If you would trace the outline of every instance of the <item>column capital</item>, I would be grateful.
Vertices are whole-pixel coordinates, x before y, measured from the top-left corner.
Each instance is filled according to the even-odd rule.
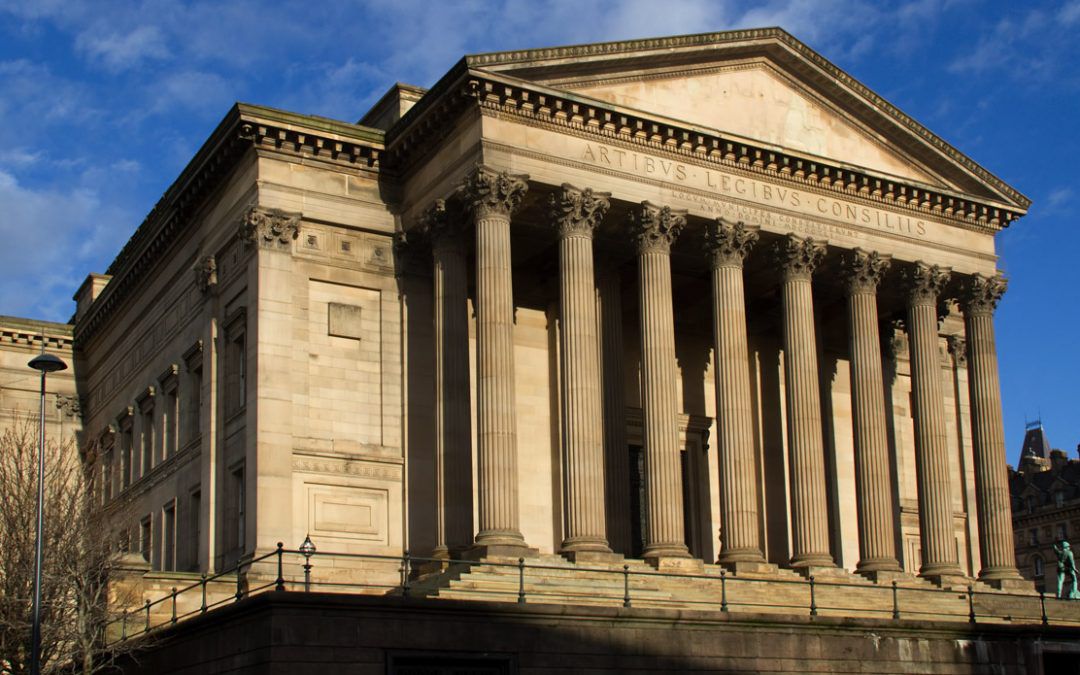
[[[864,293],[874,294],[885,273],[891,265],[891,256],[881,254],[876,251],[866,251],[857,247],[844,257],[844,268],[846,285],[849,294]]]
[[[951,277],[951,268],[927,264],[922,261],[918,261],[906,270],[904,275],[907,286],[909,305],[936,305],[939,297]]]
[[[785,279],[809,279],[825,254],[826,248],[826,242],[812,239],[799,237],[791,233],[777,245],[777,257]]]
[[[712,268],[725,267],[742,267],[744,261],[759,238],[759,227],[747,225],[741,221],[732,223],[722,218],[718,218],[706,224],[705,234],[706,252],[709,258]]]
[[[429,239],[433,249],[464,248],[464,243],[461,236],[463,228],[463,221],[456,209],[444,199],[437,199],[416,218],[416,226],[422,236]]]
[[[686,224],[686,210],[674,210],[667,206],[658,206],[646,201],[641,203],[640,208],[631,212],[632,226],[632,235],[636,241],[638,253],[658,253],[669,254],[671,245]]]
[[[1007,281],[1003,275],[999,273],[991,277],[978,274],[972,275],[963,285],[960,300],[961,308],[966,315],[984,314],[992,314],[1007,288]]]
[[[512,174],[507,171],[498,171],[484,165],[477,165],[474,171],[465,178],[459,189],[459,194],[466,207],[479,217],[494,213],[509,217],[519,206],[528,189],[528,174]]]
[[[251,206],[244,214],[240,223],[238,233],[241,240],[250,244],[256,244],[263,248],[283,250],[289,250],[292,241],[298,238],[301,214],[286,212],[280,209]]]
[[[551,195],[549,203],[550,216],[553,224],[561,238],[574,236],[591,238],[595,229],[610,207],[610,192],[594,192],[591,188],[579,189],[565,182],[562,187]]]
[[[967,363],[966,340],[963,336],[957,335],[948,335],[946,339],[949,351],[955,359],[956,363],[959,367],[965,367]]]

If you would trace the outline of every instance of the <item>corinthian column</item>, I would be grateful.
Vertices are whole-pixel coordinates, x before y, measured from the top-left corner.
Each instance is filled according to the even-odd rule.
[[[764,562],[759,535],[758,495],[753,437],[743,273],[744,260],[759,237],[757,227],[718,219],[708,224],[706,231],[706,249],[710,260],[713,302],[717,438],[721,504],[721,542],[720,563]]]
[[[677,381],[670,262],[670,246],[685,225],[685,214],[644,202],[634,214],[633,233],[637,245],[639,266],[639,291],[642,364],[643,430],[645,454],[647,517],[647,533],[644,557],[658,561],[667,557],[689,557],[684,531],[680,449],[678,440]]]
[[[846,260],[848,321],[851,371],[851,388],[860,554],[857,570],[864,573],[899,572],[900,568],[896,554],[888,449],[888,437],[877,307],[877,287],[890,262],[890,257],[855,248]]]
[[[823,439],[813,301],[811,282],[813,272],[825,253],[825,243],[791,234],[778,247],[783,273],[784,351],[790,466],[793,554],[790,564],[794,567],[834,566],[829,546]]]
[[[475,542],[488,553],[514,553],[513,549],[526,547],[519,525],[514,375],[513,332],[514,309],[512,296],[510,217],[519,205],[527,189],[527,176],[499,172],[479,165],[462,185],[461,196],[475,218],[476,238],[477,391],[478,445],[479,530]]]
[[[433,265],[435,369],[436,403],[435,409],[436,433],[435,477],[436,481],[436,556],[447,555],[467,548],[472,538],[472,491],[467,289],[465,250],[460,214],[449,214],[444,200],[438,200],[423,214],[420,225],[431,238]]]
[[[911,368],[922,565],[919,574],[945,582],[944,577],[961,577],[962,573],[958,565],[952,513],[947,431],[939,356],[937,310],[938,298],[950,276],[950,269],[928,265],[920,261],[907,271],[908,295],[907,325]]]
[[[576,557],[589,553],[610,553],[605,534],[604,471],[604,456],[601,420],[602,410],[592,239],[594,230],[609,207],[609,193],[596,193],[565,184],[551,199],[551,218],[559,235],[562,393],[562,436],[565,471],[565,534],[561,550]]]
[[[975,274],[966,285],[961,302],[965,322],[975,473],[981,561],[980,579],[999,585],[1006,581],[1020,579],[1015,564],[1010,497],[1008,487],[999,381],[993,319],[993,312],[1007,285],[1003,276],[986,277]]]

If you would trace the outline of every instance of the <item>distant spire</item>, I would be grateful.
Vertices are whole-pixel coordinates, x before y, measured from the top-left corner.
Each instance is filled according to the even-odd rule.
[[[1021,455],[1022,459],[1026,457],[1036,457],[1045,459],[1049,459],[1051,449],[1040,418],[1032,421],[1025,421],[1025,433]]]

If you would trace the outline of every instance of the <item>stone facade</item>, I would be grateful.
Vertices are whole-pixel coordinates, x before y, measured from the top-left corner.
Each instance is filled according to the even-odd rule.
[[[1013,559],[992,311],[1006,284],[997,270],[993,236],[1027,211],[1029,200],[783,31],[767,29],[465,57],[429,91],[397,86],[356,125],[241,104],[231,110],[103,276],[92,276],[80,292],[74,332],[84,444],[95,446],[107,513],[136,513],[132,541],[158,572],[212,572],[310,536],[323,552],[447,557],[560,554],[574,560],[636,558],[681,568],[719,561],[732,570],[856,571],[877,580],[915,574],[945,585],[978,578],[997,587],[1020,580]]]

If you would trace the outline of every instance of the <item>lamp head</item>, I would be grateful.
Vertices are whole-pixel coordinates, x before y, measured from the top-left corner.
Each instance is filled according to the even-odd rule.
[[[49,373],[64,370],[69,366],[61,359],[53,354],[43,353],[31,360],[27,365],[31,368],[37,370],[43,373]]]
[[[316,551],[316,547],[312,542],[309,535],[307,535],[304,541],[299,548],[300,553],[301,553],[307,558],[313,555]]]

